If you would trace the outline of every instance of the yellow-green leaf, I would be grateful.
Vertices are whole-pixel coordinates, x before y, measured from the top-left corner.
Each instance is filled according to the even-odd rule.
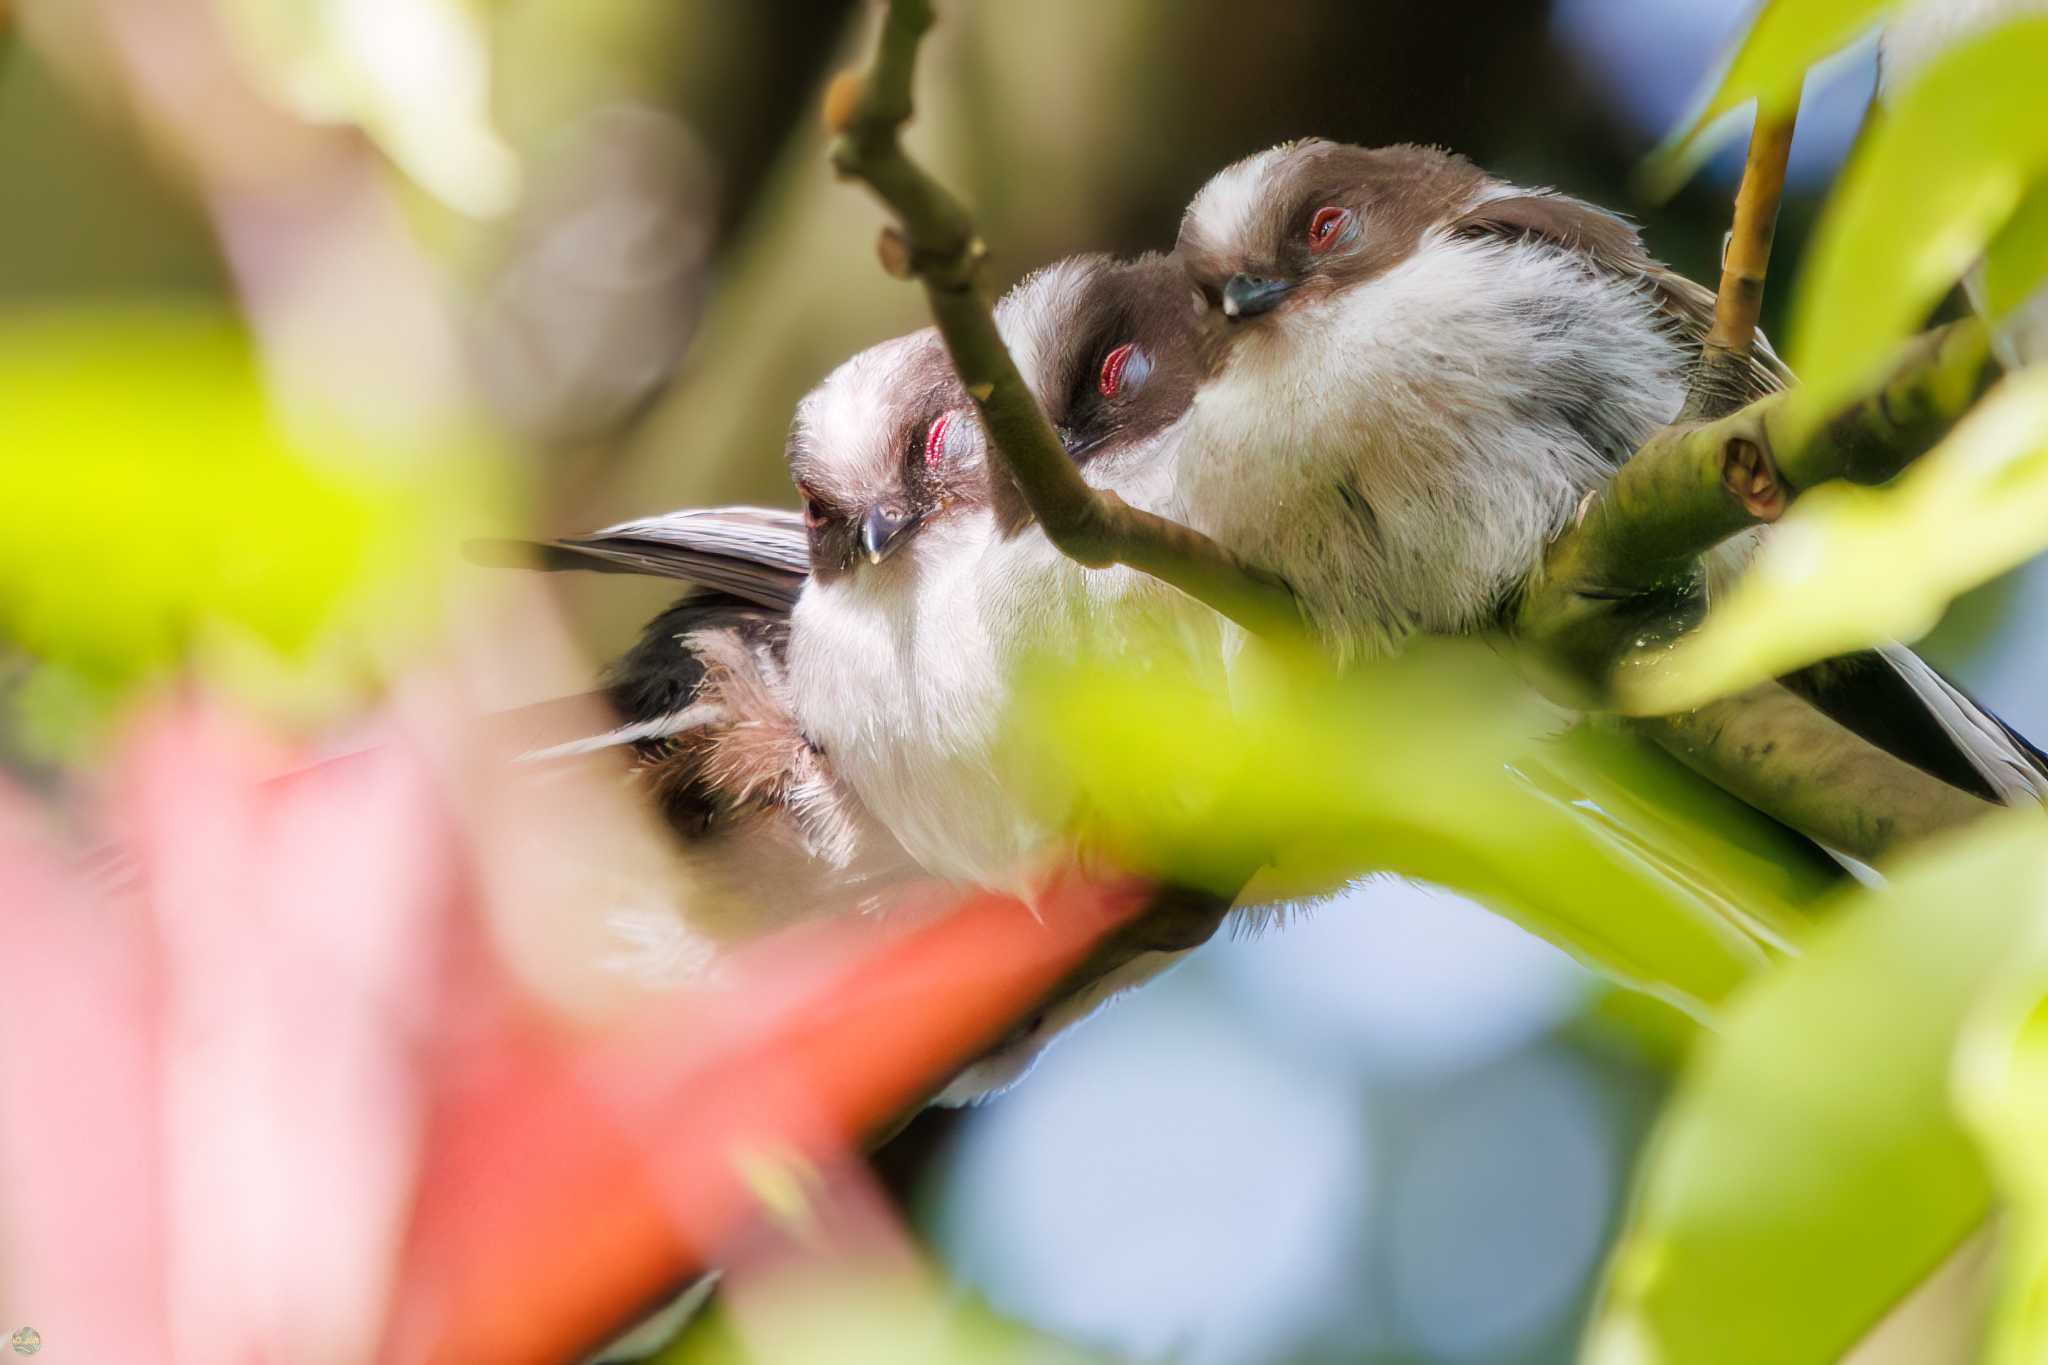
[[[1558,735],[1559,723],[1506,664],[1476,644],[1443,644],[1337,676],[1298,660],[1272,672],[1259,687],[1235,686],[1229,699],[1167,669],[1050,669],[1029,681],[1019,741],[1041,755],[1058,802],[1083,814],[1077,838],[1113,850],[1116,865],[1145,868],[1176,880],[1234,889],[1247,869],[1264,866],[1267,895],[1323,892],[1370,871],[1395,871],[1465,893],[1625,983],[1702,1018],[1758,968],[1791,950],[1806,926],[1802,909],[1829,879],[1806,847],[1669,761],[1618,735]]]
[[[386,450],[373,462],[353,438],[284,422],[272,411],[249,341],[227,317],[198,310],[101,309],[14,319],[0,333],[0,639],[74,680],[71,691],[105,697],[186,661],[196,646],[261,668],[258,656],[303,664],[331,643],[338,623],[387,623],[432,599],[421,591],[429,519],[446,505],[448,464]],[[393,455],[416,457],[394,469]]]
[[[2048,548],[2048,371],[2028,370],[2007,378],[1936,448],[1890,485],[1874,489],[1845,484],[1824,485],[1801,497],[1769,536],[1748,571],[1698,629],[1630,683],[1628,702],[1652,713],[1680,710],[1812,662],[1889,640],[1911,641],[1930,629],[1953,598]]]
[[[1733,1008],[1723,1033],[1701,1041],[1648,1151],[1636,1207],[1612,1260],[1588,1355],[1594,1365],[1832,1364],[1938,1265],[1982,1221],[1992,1202],[1987,1170],[1950,1100],[1956,1040],[1982,987],[2040,907],[2048,881],[2048,825],[2032,811],[2001,817],[1904,871],[1887,890],[1860,893],[1812,940],[1804,957],[1757,983]]]
[[[2003,319],[2041,287],[2048,274],[2048,176],[2037,179],[2013,215],[1988,246],[1984,262],[1981,305],[1992,320]]]
[[[1992,1365],[2032,1365],[2048,1357],[2048,882],[2037,888],[2033,917],[2022,942],[1986,989],[1966,1029],[1957,1060],[1957,1093],[1962,1111],[1985,1147],[2009,1214],[2000,1255],[2004,1288],[1994,1315],[1987,1361]]]
[[[1877,371],[1985,250],[2048,168],[2048,17],[2010,23],[1941,54],[1901,95],[1887,117],[1877,122],[1847,170],[1820,223],[1794,298],[1793,364],[1822,410]]]
[[[1897,0],[1767,0],[1756,14],[1717,79],[1698,103],[1698,112],[1681,124],[1651,156],[1645,169],[1650,182],[1665,193],[1674,192],[1711,148],[1715,128],[1733,111],[1755,99],[1766,112],[1782,112],[1796,106],[1803,77],[1811,67],[1866,32],[1895,7]]]

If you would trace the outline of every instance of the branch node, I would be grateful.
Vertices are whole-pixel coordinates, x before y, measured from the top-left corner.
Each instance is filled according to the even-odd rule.
[[[884,272],[894,278],[907,281],[914,277],[912,251],[909,243],[900,230],[891,224],[881,228],[877,242],[877,256]]]
[[[866,83],[856,70],[846,69],[835,74],[825,89],[822,110],[824,125],[828,133],[836,137],[848,133],[866,95]]]
[[[1722,465],[1722,483],[1750,516],[1760,523],[1774,522],[1782,516],[1789,502],[1788,491],[1769,454],[1759,442],[1743,435],[1734,435],[1724,445]]]

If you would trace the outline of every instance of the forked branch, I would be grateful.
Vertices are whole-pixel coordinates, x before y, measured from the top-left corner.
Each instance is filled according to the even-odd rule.
[[[1917,337],[1882,384],[1829,415],[1815,416],[1797,389],[1774,394],[1708,423],[1672,425],[1657,434],[1587,503],[1573,525],[1553,542],[1519,605],[1512,627],[1520,639],[1558,648],[1587,680],[1606,676],[1636,629],[1644,606],[1682,596],[1696,585],[1702,555],[1738,532],[1773,519],[1740,484],[1740,472],[1760,468],[1783,489],[1777,507],[1818,484],[1837,479],[1866,484],[1884,483],[1937,444],[1999,375],[1987,327],[1971,317]]]
[[[981,272],[987,251],[964,206],[904,152],[899,133],[913,112],[912,83],[920,43],[934,21],[930,0],[888,0],[873,61],[865,74],[841,73],[827,92],[825,115],[837,139],[831,157],[839,173],[865,182],[894,213],[901,227],[885,230],[880,247],[885,268],[919,280],[960,379],[979,411],[999,465],[1007,471],[1050,540],[1067,555],[1094,568],[1121,563],[1159,578],[1258,634],[1299,628],[1300,613],[1286,584],[1250,567],[1198,531],[1141,509],[1086,483],[1019,373],[997,329]]]
[[[1829,479],[1882,483],[1936,444],[1997,376],[1986,328],[1974,319],[1920,337],[1881,385],[1831,415],[1816,414],[1796,388],[1740,407],[1741,378],[1753,345],[1792,135],[1792,118],[1760,120],[1752,139],[1716,301],[1716,315],[1678,423],[1656,434],[1586,505],[1529,580],[1510,626],[1554,682],[1587,705],[1611,706],[1613,680],[1636,659],[1654,658],[1671,637],[1691,627],[1704,604],[1705,557],[1736,533],[1779,517],[1797,494]],[[1775,681],[1679,715],[1638,719],[1635,727],[1712,781],[1812,838],[1866,859],[1978,817],[1991,807],[1864,741]]]

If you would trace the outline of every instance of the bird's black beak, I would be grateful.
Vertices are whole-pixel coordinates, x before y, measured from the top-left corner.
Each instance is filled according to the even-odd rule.
[[[1231,319],[1241,319],[1261,315],[1275,308],[1291,290],[1292,284],[1274,278],[1240,273],[1231,276],[1222,289],[1222,312]]]
[[[862,519],[859,532],[859,541],[863,553],[870,564],[878,564],[888,557],[920,523],[921,518],[915,514],[898,515],[880,507],[870,509]]]

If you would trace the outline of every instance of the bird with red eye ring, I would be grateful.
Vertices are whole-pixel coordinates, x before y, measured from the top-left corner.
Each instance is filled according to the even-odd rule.
[[[1326,206],[1317,210],[1310,220],[1307,231],[1308,247],[1312,254],[1325,254],[1349,235],[1348,230],[1355,218],[1351,210],[1336,206]]]
[[[1126,342],[1110,351],[1104,360],[1098,375],[1097,391],[1105,398],[1113,398],[1134,393],[1141,388],[1152,372],[1153,363],[1149,354],[1133,342]]]

